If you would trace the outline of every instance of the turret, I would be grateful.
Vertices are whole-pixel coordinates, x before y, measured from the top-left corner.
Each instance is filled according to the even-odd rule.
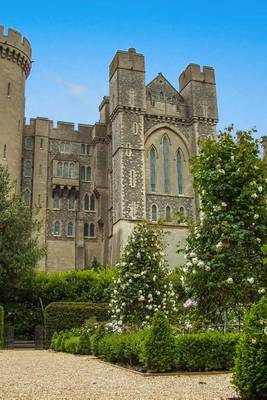
[[[22,136],[24,119],[25,105],[25,81],[30,74],[31,66],[31,46],[29,42],[26,38],[22,37],[20,33],[12,29],[8,29],[8,33],[4,35],[4,28],[0,25],[0,163],[8,166],[9,173],[12,181],[16,182],[15,188],[16,192],[20,191],[22,156]]]

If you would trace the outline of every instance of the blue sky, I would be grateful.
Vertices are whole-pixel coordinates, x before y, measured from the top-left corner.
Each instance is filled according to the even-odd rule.
[[[34,63],[31,76],[28,80],[26,94],[27,98],[26,111],[27,118],[41,116],[51,119],[84,123],[93,123],[98,120],[98,106],[103,96],[108,94],[108,66],[117,49],[127,50],[131,46],[146,55],[146,78],[147,83],[161,71],[174,86],[178,88],[178,77],[187,64],[194,63],[213,66],[216,70],[217,90],[220,121],[219,129],[233,123],[240,129],[246,129],[255,126],[259,129],[258,136],[267,134],[267,1],[203,1],[157,1],[121,1],[115,0],[87,1],[83,0],[69,1],[56,0],[52,1],[20,1],[12,0],[12,6],[7,2],[1,4],[0,24],[12,27],[22,32],[32,42]]]

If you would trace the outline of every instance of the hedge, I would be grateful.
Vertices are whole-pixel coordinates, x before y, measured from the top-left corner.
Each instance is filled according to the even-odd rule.
[[[0,348],[3,348],[4,344],[4,309],[0,304]]]
[[[88,319],[92,318],[96,318],[96,320],[102,321],[107,320],[108,314],[108,304],[104,303],[85,303],[63,302],[56,302],[50,304],[46,307],[44,316],[45,330],[45,336],[46,346],[49,347],[54,332],[58,332],[73,328],[82,326],[84,322]]]
[[[234,359],[236,352],[236,345],[239,338],[238,334],[202,333],[204,334],[188,334],[176,336],[175,341],[174,355],[170,354],[170,359],[173,360],[172,369],[176,370],[197,371],[226,370],[230,370],[234,364]],[[135,333],[115,334],[106,335],[98,341],[98,355],[105,360],[112,362],[132,365],[147,370],[147,365],[146,360],[149,356],[144,345],[148,339],[149,331],[140,331]],[[149,364],[149,370],[159,371],[158,364]],[[160,372],[169,371],[171,364],[167,364],[165,368],[161,364],[160,368]],[[174,348],[170,346],[172,353]]]

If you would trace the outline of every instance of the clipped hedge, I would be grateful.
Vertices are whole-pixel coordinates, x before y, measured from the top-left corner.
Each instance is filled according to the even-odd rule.
[[[4,309],[0,304],[0,348],[3,348],[4,344]]]
[[[149,330],[131,333],[119,334],[110,334],[100,338],[97,345],[98,355],[102,358],[110,362],[119,363],[135,366],[144,370],[160,371],[162,372],[169,371],[171,367],[173,370],[198,371],[225,370],[230,370],[234,364],[234,359],[236,352],[236,347],[239,337],[237,334],[227,334],[225,335],[218,333],[188,334],[176,336],[174,344],[172,340],[170,346],[166,345],[163,353],[157,358],[155,354],[157,349],[146,345],[151,339]],[[170,355],[166,354],[166,351],[169,346]],[[90,339],[93,340],[94,336]]]
[[[93,318],[99,321],[103,321],[107,320],[108,314],[108,304],[104,303],[85,303],[63,302],[56,302],[50,304],[46,307],[44,316],[45,328],[45,335],[46,347],[49,347],[54,332],[58,332],[73,328],[82,326],[86,320]]]

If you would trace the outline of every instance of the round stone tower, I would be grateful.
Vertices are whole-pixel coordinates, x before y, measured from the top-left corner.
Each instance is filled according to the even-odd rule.
[[[31,67],[31,46],[28,40],[19,33],[12,29],[8,29],[8,32],[5,36],[3,26],[0,26],[0,164],[7,165],[10,174],[11,180],[15,182],[15,188],[16,192],[20,192],[21,179],[22,157],[22,137],[24,121],[25,103],[25,79],[29,76]]]

